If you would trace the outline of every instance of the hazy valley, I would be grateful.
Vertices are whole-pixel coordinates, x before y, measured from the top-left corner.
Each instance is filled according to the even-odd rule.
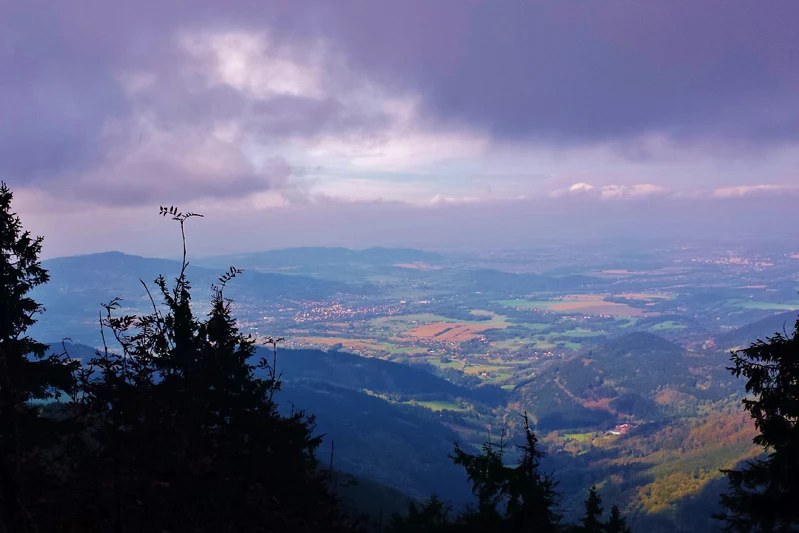
[[[421,500],[433,492],[458,505],[471,499],[465,476],[447,459],[453,440],[477,447],[490,435],[518,436],[518,412],[529,411],[547,449],[543,467],[556,475],[568,517],[579,513],[587,488],[596,483],[606,500],[630,512],[630,524],[663,530],[704,531],[713,525],[709,514],[725,485],[719,472],[755,455],[753,424],[739,406],[743,386],[727,372],[729,351],[794,324],[799,306],[798,254],[791,250],[746,248],[730,250],[681,245],[637,255],[603,245],[452,256],[407,249],[295,249],[192,260],[188,271],[195,288],[194,306],[202,312],[204,290],[231,264],[246,270],[228,289],[241,330],[258,338],[285,337],[277,358],[287,383],[279,398],[282,409],[304,409],[318,415],[318,432],[326,434],[324,448],[335,442],[337,468]],[[52,342],[68,336],[74,344],[99,347],[99,303],[123,297],[123,312],[141,312],[151,305],[140,279],[148,283],[158,275],[177,276],[179,262],[112,253],[45,260],[53,280],[34,294],[48,310],[34,330],[38,338]],[[91,351],[75,346],[80,355]]]

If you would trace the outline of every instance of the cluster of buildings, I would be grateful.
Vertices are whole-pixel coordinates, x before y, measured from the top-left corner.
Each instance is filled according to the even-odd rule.
[[[294,315],[294,321],[298,324],[308,322],[314,322],[334,320],[348,321],[354,318],[359,318],[381,316],[391,316],[400,313],[404,307],[398,304],[369,305],[361,307],[352,307],[337,303],[311,302],[297,302],[303,307]]]
[[[627,423],[615,425],[614,429],[608,431],[609,434],[616,435],[623,435],[628,433],[632,429],[636,427],[635,425]]]

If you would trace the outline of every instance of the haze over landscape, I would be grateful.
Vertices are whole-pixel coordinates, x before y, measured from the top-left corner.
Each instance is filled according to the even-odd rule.
[[[416,533],[529,530],[567,533],[718,532],[721,514],[738,531],[797,531],[799,417],[796,386],[799,356],[799,3],[727,1],[330,1],[316,0],[128,2],[0,2],[0,180],[1,311],[0,355],[11,370],[0,374],[0,531],[272,531]],[[764,453],[772,451],[752,496],[733,473]],[[779,408],[755,412],[767,399]]]

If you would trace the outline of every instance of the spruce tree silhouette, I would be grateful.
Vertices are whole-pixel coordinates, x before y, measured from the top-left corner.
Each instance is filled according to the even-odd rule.
[[[799,319],[792,335],[777,333],[765,341],[759,340],[748,348],[733,352],[731,359],[734,364],[730,369],[735,376],[746,378],[746,391],[751,395],[741,400],[744,407],[750,414],[759,433],[753,441],[763,447],[766,457],[750,461],[741,469],[725,470],[731,490],[720,498],[726,512],[716,516],[725,521],[728,530],[744,532],[778,532],[799,531],[799,415]]]
[[[552,475],[548,473],[542,473],[540,469],[540,460],[545,454],[539,449],[537,437],[530,427],[528,415],[525,411],[522,415],[524,424],[525,438],[525,443],[521,445],[522,455],[519,465],[513,471],[511,492],[512,496],[508,508],[508,515],[514,526],[514,530],[519,531],[533,530],[542,532],[555,531],[562,516],[553,510],[558,501],[558,495],[555,490],[556,484]]]
[[[521,414],[524,421],[525,443],[519,447],[523,453],[516,467],[505,466],[503,460],[506,444],[503,437],[497,443],[489,441],[483,445],[482,453],[475,455],[462,450],[456,443],[452,458],[455,464],[463,466],[473,486],[473,492],[479,498],[477,511],[462,516],[460,520],[474,530],[497,531],[523,531],[552,532],[557,530],[561,516],[554,510],[557,500],[554,481],[551,475],[540,472],[540,459],[544,453],[538,449],[538,439],[530,427],[527,412]],[[504,505],[504,509],[497,508]]]
[[[420,505],[414,502],[410,502],[407,516],[393,515],[385,533],[440,533],[446,531],[456,531],[456,525],[449,522],[449,515],[451,507],[443,502],[437,495],[433,495]]]
[[[39,261],[43,237],[35,237],[23,230],[20,218],[11,211],[12,193],[4,182],[0,184],[0,304],[0,421],[0,532],[44,531],[53,517],[54,500],[58,492],[59,479],[52,467],[55,450],[60,444],[65,422],[41,416],[39,410],[31,401],[52,399],[74,388],[73,370],[78,366],[65,355],[46,355],[48,346],[29,338],[27,331],[36,321],[36,316],[45,310],[27,294],[34,288],[47,282],[50,277]]]
[[[603,509],[601,506],[601,499],[596,490],[596,486],[592,486],[589,490],[589,495],[585,503],[585,513],[580,521],[582,525],[575,529],[584,533],[601,533],[605,530],[601,517],[603,513]]]
[[[274,361],[251,362],[255,352],[255,339],[239,332],[231,312],[231,301],[224,296],[225,286],[243,271],[231,267],[212,288],[210,310],[205,318],[197,318],[192,307],[191,288],[187,275],[185,222],[200,215],[163,207],[160,214],[179,223],[183,244],[183,259],[180,272],[171,288],[163,276],[154,281],[163,303],[158,304],[142,281],[153,311],[147,315],[117,315],[122,303],[117,299],[107,304],[100,322],[106,345],[79,374],[80,393],[73,404],[89,429],[73,482],[80,497],[72,507],[71,522],[89,531],[146,532],[236,532],[245,531],[306,532],[351,530],[352,525],[340,511],[314,456],[322,438],[314,435],[314,419],[301,411],[285,417],[279,414],[273,398],[282,385]],[[267,380],[256,377],[256,370],[266,370]]]
[[[626,518],[622,515],[617,505],[612,505],[610,516],[605,526],[605,533],[630,533],[630,530],[627,525]]]
[[[537,447],[538,439],[530,427],[528,416],[524,412],[525,443],[519,446],[522,452],[518,465],[514,467],[503,464],[507,446],[503,433],[498,442],[490,439],[484,443],[480,453],[472,454],[464,450],[456,442],[451,458],[455,464],[463,466],[473,486],[472,490],[477,499],[477,507],[462,512],[451,522],[448,518],[449,508],[434,495],[419,508],[411,503],[408,515],[392,517],[388,533],[434,532],[438,533],[505,532],[521,532],[525,531],[552,532],[559,530],[558,524],[561,517],[553,509],[558,499],[552,475],[540,473],[540,458],[544,455]]]

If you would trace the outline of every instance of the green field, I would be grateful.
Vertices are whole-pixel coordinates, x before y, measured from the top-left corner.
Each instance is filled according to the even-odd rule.
[[[386,351],[391,354],[397,354],[420,355],[424,355],[428,353],[427,349],[423,348],[411,347],[400,347],[387,343],[383,343]]]
[[[491,373],[506,369],[502,366],[492,365],[471,364],[463,369],[466,374],[479,375],[483,373]]]
[[[508,339],[506,340],[495,341],[490,343],[492,348],[502,350],[508,350],[512,351],[516,350],[529,343],[529,341],[525,339]]]
[[[503,325],[508,324],[507,317],[487,311],[479,310],[475,310],[470,313],[475,316],[490,316],[491,320],[465,320],[446,317],[441,315],[429,314],[398,315],[394,316],[377,318],[370,320],[369,323],[374,329],[378,328],[387,330],[393,333],[401,333],[422,325],[441,323],[480,325]]]
[[[573,440],[577,442],[588,442],[593,439],[595,434],[592,432],[590,433],[572,433],[563,435],[564,440]]]
[[[441,369],[453,369],[462,370],[464,367],[464,362],[460,361],[450,361],[443,364],[438,357],[432,357],[427,360],[428,363]]]
[[[656,324],[649,329],[654,331],[669,330],[686,329],[687,326],[678,323],[674,321],[667,321]]]
[[[593,337],[601,335],[606,335],[606,332],[600,332],[582,329],[578,328],[579,329],[569,330],[561,333],[553,334],[554,335],[558,335],[563,337],[572,338],[580,338]]]
[[[535,341],[535,349],[544,350],[549,350],[556,347],[556,344],[549,342],[545,340],[546,341]]]
[[[545,330],[550,328],[551,326],[550,324],[532,323],[526,323],[522,324],[516,324],[516,325],[535,331],[540,331]]]
[[[466,410],[457,404],[453,402],[447,401],[420,401],[415,404],[432,410],[437,411],[448,410],[461,412]],[[411,404],[413,402],[405,402]]]

